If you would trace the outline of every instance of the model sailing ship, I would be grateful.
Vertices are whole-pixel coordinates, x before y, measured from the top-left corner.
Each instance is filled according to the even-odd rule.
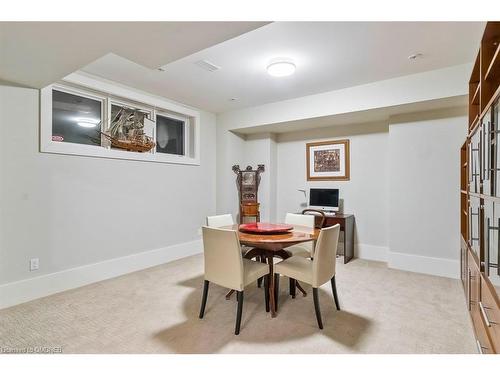
[[[149,152],[155,145],[153,139],[144,133],[144,119],[146,118],[146,114],[137,110],[121,108],[111,122],[109,131],[100,133],[110,142],[112,147],[114,147],[130,151],[141,152]]]

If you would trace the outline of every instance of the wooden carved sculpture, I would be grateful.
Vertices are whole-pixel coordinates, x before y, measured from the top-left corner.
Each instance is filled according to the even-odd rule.
[[[256,221],[260,221],[260,213],[258,199],[258,189],[261,178],[260,174],[266,170],[263,164],[259,164],[255,171],[251,166],[247,166],[245,170],[240,170],[239,165],[235,165],[231,168],[236,175],[237,173],[237,178],[236,182],[238,190],[239,200],[240,223],[242,223],[244,217],[248,216],[255,217]]]

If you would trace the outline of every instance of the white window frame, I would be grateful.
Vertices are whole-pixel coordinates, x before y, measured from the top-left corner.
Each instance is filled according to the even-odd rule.
[[[40,152],[95,157],[179,164],[200,165],[200,112],[186,106],[171,102],[163,98],[146,93],[102,79],[81,73],[74,73],[64,78],[62,82],[48,86],[40,90]],[[152,152],[142,153],[114,149],[101,145],[89,145],[52,141],[52,89],[62,91],[96,100],[102,100],[101,115],[103,122],[101,129],[106,131],[109,127],[111,103],[138,108],[150,112],[153,121],[156,121],[156,114],[179,119],[185,121],[186,126],[193,127],[193,132],[185,130],[185,155],[180,155],[161,153],[156,153],[154,148]],[[188,149],[191,143],[190,134],[194,135],[193,150]],[[154,139],[156,144],[156,133]]]

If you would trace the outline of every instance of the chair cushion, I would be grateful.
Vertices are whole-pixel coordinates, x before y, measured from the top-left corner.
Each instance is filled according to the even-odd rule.
[[[243,259],[244,276],[243,281],[244,279],[244,286],[254,282],[261,277],[266,276],[269,272],[269,266],[263,263],[254,261],[247,259]]]
[[[274,269],[276,273],[301,281],[306,283],[312,285],[312,260],[299,256],[293,256],[275,265]]]
[[[312,253],[312,242],[306,242],[304,243],[290,246],[284,249],[293,256],[299,256],[307,258],[310,258]]]

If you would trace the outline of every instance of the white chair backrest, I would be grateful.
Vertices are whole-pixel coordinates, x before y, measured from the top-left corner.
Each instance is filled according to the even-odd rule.
[[[313,215],[306,215],[290,213],[287,213],[285,218],[285,222],[286,224],[297,225],[306,227],[310,228],[314,228],[315,226],[315,216]]]
[[[235,230],[230,230],[214,228],[202,226],[204,253],[204,258],[205,280],[212,282],[224,287],[240,291],[243,290],[244,284],[243,263],[238,234]]]
[[[217,228],[224,226],[234,225],[234,221],[232,215],[230,214],[222,214],[224,215],[208,216],[207,219],[207,226]]]
[[[321,231],[316,244],[313,261],[313,279],[312,286],[317,288],[330,280],[335,275],[337,246],[339,237],[340,225],[337,224],[331,227],[321,229]]]

